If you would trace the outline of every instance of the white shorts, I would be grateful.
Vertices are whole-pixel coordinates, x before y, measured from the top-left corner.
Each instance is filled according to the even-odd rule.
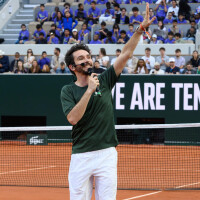
[[[71,159],[68,179],[69,179],[70,200],[90,200],[92,196],[93,186],[93,180],[95,177],[95,200],[116,200],[117,184],[117,152],[114,146],[106,149],[95,151],[83,153],[73,154],[71,155]]]

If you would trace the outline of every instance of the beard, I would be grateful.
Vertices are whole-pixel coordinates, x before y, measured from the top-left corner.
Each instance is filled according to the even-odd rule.
[[[87,66],[89,65],[90,67],[86,69],[85,68],[84,70],[85,66],[84,67],[80,65],[77,65],[76,67],[76,71],[82,74],[83,75],[89,75],[88,70],[90,68],[92,68],[92,64],[88,63],[86,63],[86,67]]]

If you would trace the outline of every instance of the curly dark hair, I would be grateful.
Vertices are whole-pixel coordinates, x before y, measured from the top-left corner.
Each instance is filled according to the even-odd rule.
[[[90,55],[90,50],[88,46],[84,44],[76,44],[72,46],[67,52],[65,56],[65,62],[67,66],[71,72],[71,73],[75,75],[75,74],[74,72],[70,70],[69,65],[73,65],[75,64],[74,60],[73,53],[79,50],[84,50],[88,52]]]

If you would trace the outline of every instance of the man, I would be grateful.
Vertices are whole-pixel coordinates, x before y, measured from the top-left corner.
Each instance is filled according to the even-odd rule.
[[[120,33],[119,40],[118,38],[117,44],[126,44],[130,38],[128,37],[125,30],[121,30]]]
[[[93,18],[98,20],[100,16],[100,9],[96,7],[96,3],[97,2],[93,1],[91,3],[91,8],[89,8],[88,13],[88,17],[91,13],[93,16]]]
[[[156,63],[155,61],[154,68],[153,70],[152,68],[149,74],[162,75],[166,74],[165,73],[165,71],[161,69],[160,70],[160,65],[157,61]]]
[[[47,44],[47,40],[45,39],[44,34],[45,33],[41,32],[39,33],[39,37],[36,41],[36,44]]]
[[[166,68],[166,74],[180,74],[180,70],[179,67],[175,66],[175,60],[172,56],[169,60],[169,67]]]
[[[111,15],[114,17],[115,13],[114,9],[111,8],[111,3],[109,2],[106,3],[106,8],[101,10],[101,14],[103,14],[107,11],[106,10],[108,11],[109,10]]]
[[[43,51],[41,57],[38,61],[38,65],[39,65],[41,70],[42,70],[44,65],[48,65],[49,67],[50,63],[50,59],[46,57],[48,56],[47,55],[46,51]]]
[[[37,40],[39,39],[39,35],[41,32],[45,35],[43,36],[46,37],[46,33],[45,32],[42,28],[41,24],[37,24],[36,27],[36,29],[33,34],[33,37],[36,43],[37,43]]]
[[[129,18],[126,14],[127,11],[126,8],[121,8],[121,14],[119,14],[115,20],[115,23],[120,24],[129,24]]]
[[[46,21],[48,20],[48,11],[45,10],[45,5],[43,4],[40,5],[40,10],[37,15],[37,21],[41,23],[41,25]]]
[[[55,73],[57,69],[60,65],[61,62],[64,62],[64,55],[60,53],[60,48],[55,48],[54,53],[53,57],[52,55],[51,64],[51,72],[54,73]]]
[[[17,42],[16,40],[16,44],[23,44],[27,41],[29,40],[29,32],[26,28],[26,26],[27,25],[23,24],[21,26],[21,31],[19,32],[19,36]]]
[[[174,17],[178,17],[178,14],[179,8],[176,3],[176,0],[172,0],[172,7],[169,7],[168,9],[168,13],[167,14],[170,12],[172,12]]]
[[[173,16],[172,12],[168,12],[167,16],[163,21],[164,24],[172,24],[173,22]]]
[[[112,98],[111,92],[121,73],[127,61],[132,54],[138,43],[143,32],[140,26],[138,29],[122,50],[114,65],[98,76],[93,72],[89,77],[87,69],[92,68],[93,64],[89,49],[86,45],[80,44],[72,46],[65,56],[66,63],[70,70],[76,77],[76,81],[63,87],[61,93],[61,100],[64,113],[67,119],[73,126],[72,137],[73,141],[72,152],[69,175],[70,200],[85,199],[91,199],[93,188],[93,179],[95,176],[95,193],[96,199],[107,200],[116,200],[117,180],[117,153],[115,148],[118,143],[115,131],[114,122]],[[149,5],[147,2],[146,9],[146,16],[141,25],[146,29],[154,20],[149,21]],[[98,85],[101,92],[101,96],[97,96],[95,92]]]
[[[160,68],[165,71],[166,69],[169,65],[169,58],[166,54],[165,56],[165,51],[166,51],[164,47],[162,47],[158,50],[160,51],[160,56],[156,57],[156,63],[157,61],[160,65]]]
[[[10,72],[14,72],[17,68],[18,64],[18,61],[22,61],[23,62],[22,58],[21,60],[20,58],[20,54],[21,53],[17,52],[15,53],[15,57],[13,61],[11,62],[9,70]]]
[[[84,7],[82,3],[80,3],[78,4],[78,8],[79,9],[75,10],[75,18],[79,21],[84,21],[87,17],[87,13],[84,9]]]
[[[5,55],[5,51],[4,53],[1,49],[0,51],[0,73],[8,72],[9,70],[9,60],[8,56]]]
[[[118,3],[114,3],[113,7],[114,5],[114,19],[119,18],[121,14],[120,5]]]
[[[185,58],[182,56],[181,55],[181,50],[180,49],[176,49],[175,52],[176,57],[175,58],[175,65],[180,68],[180,73],[182,73],[184,69],[185,62]]]
[[[146,66],[149,71],[154,68],[155,60],[156,59],[152,56],[151,55],[151,49],[150,48],[146,48],[145,51],[145,56],[144,56],[141,58],[145,61],[146,65]]]
[[[98,30],[100,31],[98,31],[100,35],[99,36],[100,40],[104,40],[102,39],[106,38],[108,31],[109,31],[106,27],[106,22],[102,21],[104,22],[101,22],[101,29]]]
[[[196,74],[196,70],[194,70],[191,62],[188,62],[186,66],[186,70],[185,68],[184,71],[181,73],[186,74]]]
[[[56,31],[52,31],[51,30],[50,35],[47,39],[47,43],[50,44],[59,44],[59,39],[56,37],[55,32]]]
[[[164,43],[167,44],[174,44],[175,43],[174,34],[174,33],[170,31],[168,34],[168,38],[166,39],[165,39]]]
[[[174,34],[178,33],[182,34],[182,33],[181,29],[176,25],[178,24],[177,20],[173,20],[172,27],[171,26],[168,30],[168,32],[173,32]]]
[[[102,44],[102,43],[99,39],[99,32],[95,32],[94,35],[93,40],[91,40],[89,44]]]
[[[135,24],[141,24],[143,20],[143,17],[137,13],[139,13],[139,11],[138,7],[133,7],[132,10],[133,14],[130,18],[130,23]]]
[[[93,72],[94,73],[100,74],[106,70],[106,68],[101,67],[99,62],[97,59],[94,63]]]
[[[65,62],[61,62],[60,65],[61,66],[57,68],[56,71],[57,74],[65,74],[68,73],[66,74],[71,74],[71,73],[67,67],[66,66]]]
[[[166,5],[166,1],[165,0],[161,0],[159,4],[154,8],[154,11],[156,11],[156,16],[158,21],[161,21],[159,20],[163,21],[165,19],[167,11],[168,11],[168,6]]]

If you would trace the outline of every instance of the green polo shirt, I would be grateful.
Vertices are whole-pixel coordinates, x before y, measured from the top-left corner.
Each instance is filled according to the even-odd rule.
[[[90,99],[85,112],[83,116],[75,126],[73,126],[72,134],[73,144],[72,149],[72,153],[80,153],[94,151],[117,146],[118,142],[115,130],[114,115],[113,111],[112,96],[111,91],[115,84],[118,78],[112,65],[111,67],[100,75],[98,77],[100,84],[100,89],[103,96],[95,96],[93,93]],[[64,114],[66,117],[73,108],[80,100],[86,91],[89,86],[81,87],[77,86],[74,82],[70,84],[63,87],[61,91],[61,101]]]

